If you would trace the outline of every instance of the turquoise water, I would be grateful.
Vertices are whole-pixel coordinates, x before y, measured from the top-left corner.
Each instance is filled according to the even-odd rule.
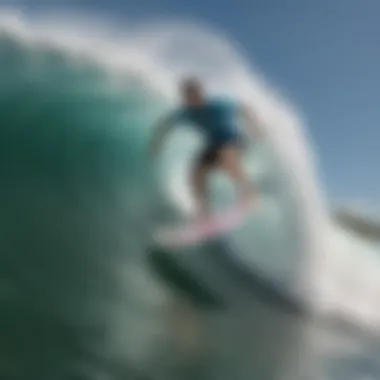
[[[149,237],[140,224],[150,217],[150,204],[154,198],[150,169],[144,154],[144,132],[137,135],[129,125],[143,129],[151,120],[146,114],[146,98],[137,89],[118,93],[110,88],[105,71],[87,64],[76,67],[60,51],[33,49],[29,51],[10,38],[1,40],[1,143],[1,244],[2,298],[3,308],[1,328],[2,342],[1,347],[4,378],[52,378],[53,374],[68,371],[83,355],[96,354],[99,345],[104,352],[104,340],[108,333],[107,321],[118,300],[122,275],[115,274],[119,261],[125,262],[125,257],[140,259],[141,253]]]

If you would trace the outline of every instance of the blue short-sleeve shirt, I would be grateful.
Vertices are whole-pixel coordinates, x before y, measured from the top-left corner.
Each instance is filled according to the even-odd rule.
[[[228,99],[218,98],[220,99],[210,99],[201,107],[184,107],[177,110],[172,113],[169,118],[171,123],[188,123],[194,125],[204,136],[209,144],[216,145],[223,144],[232,140],[240,138],[240,131],[238,119],[238,104]]]

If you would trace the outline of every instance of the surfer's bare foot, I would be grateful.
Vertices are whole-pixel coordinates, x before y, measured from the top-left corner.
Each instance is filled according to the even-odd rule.
[[[209,217],[210,216],[210,212],[207,210],[208,211],[203,211],[199,213],[198,213],[196,217],[197,221],[201,222],[205,222]]]
[[[256,189],[251,186],[247,186],[241,191],[239,195],[239,199],[242,203],[247,204],[247,203],[250,204],[256,201],[257,195]]]
[[[210,214],[210,210],[206,207],[201,207],[203,208],[198,209],[195,215],[195,220],[198,222],[203,222],[207,220],[209,218]]]

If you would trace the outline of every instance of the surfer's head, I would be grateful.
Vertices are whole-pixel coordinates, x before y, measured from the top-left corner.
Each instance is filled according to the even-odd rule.
[[[204,103],[205,94],[204,93],[204,89],[202,84],[198,78],[192,77],[187,77],[181,81],[180,86],[180,90],[183,101],[186,105],[195,107],[200,106]]]

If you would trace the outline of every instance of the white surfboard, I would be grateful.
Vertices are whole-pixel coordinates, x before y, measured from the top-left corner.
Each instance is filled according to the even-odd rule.
[[[181,247],[200,243],[220,236],[227,232],[239,227],[251,213],[257,201],[251,199],[248,201],[242,201],[234,205],[229,209],[212,214],[207,218],[203,220],[195,220],[184,226],[169,227],[158,229],[157,233],[155,237],[157,242],[161,245],[169,247]]]

